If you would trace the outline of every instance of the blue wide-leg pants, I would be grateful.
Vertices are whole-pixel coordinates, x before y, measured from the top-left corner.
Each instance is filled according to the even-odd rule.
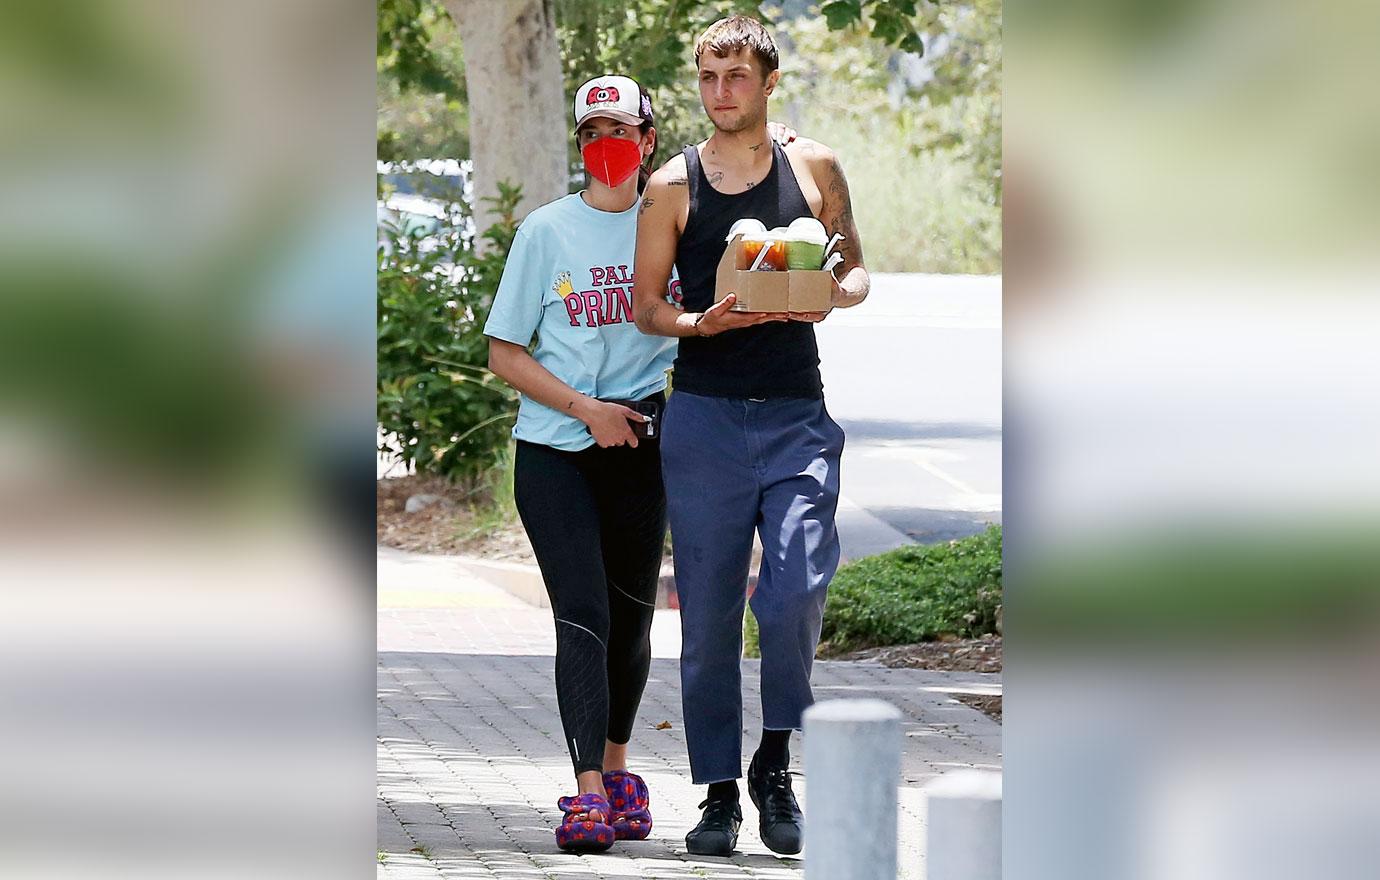
[[[706,397],[679,391],[671,393],[664,418],[661,450],[682,627],[681,674],[684,718],[693,781],[698,785],[742,776],[742,706],[741,683],[742,624],[754,529],[760,536],[764,553],[751,605],[760,628],[762,721],[767,729],[796,729],[813,699],[809,679],[820,632],[827,587],[838,566],[840,552],[835,523],[844,433],[828,414],[822,399],[782,398],[763,400]]]

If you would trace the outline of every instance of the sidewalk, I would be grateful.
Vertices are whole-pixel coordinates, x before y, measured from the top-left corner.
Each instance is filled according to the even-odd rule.
[[[686,854],[682,837],[697,820],[702,789],[691,785],[684,741],[677,667],[678,621],[675,611],[658,611],[653,631],[654,662],[630,749],[632,769],[648,779],[655,827],[648,841],[618,844],[606,854],[579,857],[558,851],[552,831],[560,816],[555,798],[572,790],[571,768],[562,737],[552,681],[554,638],[549,611],[534,607],[469,574],[452,559],[379,550],[378,672],[379,878],[626,878],[800,878],[803,860],[773,855],[757,838],[755,811],[744,794],[744,822],[737,854],[728,859]],[[817,662],[813,678],[817,700],[871,695],[894,702],[905,714],[899,825],[901,878],[923,878],[923,797],[919,786],[954,767],[1000,767],[1000,725],[949,697],[955,691],[999,693],[999,676],[897,669],[862,663]],[[757,661],[744,661],[745,756],[749,755],[760,723]],[[808,816],[803,778],[795,786]],[[792,746],[796,767],[801,750],[798,734]]]

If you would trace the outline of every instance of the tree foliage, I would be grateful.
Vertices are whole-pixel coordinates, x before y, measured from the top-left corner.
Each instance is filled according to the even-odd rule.
[[[446,476],[464,486],[475,488],[507,445],[515,410],[516,393],[487,370],[488,340],[482,333],[517,226],[513,213],[520,193],[502,184],[496,208],[501,220],[482,234],[490,244],[482,255],[476,252],[469,222],[470,209],[462,202],[451,204],[446,217],[433,230],[400,223],[382,223],[378,273],[377,376],[377,416],[380,427],[400,444],[401,449],[381,448],[422,472]]]
[[[771,116],[831,145],[880,138],[892,151],[877,148],[846,162],[858,199],[870,175],[879,194],[898,173],[925,174],[932,178],[907,185],[926,187],[910,201],[935,215],[921,231],[909,216],[909,225],[882,225],[871,231],[869,241],[889,241],[888,248],[869,247],[869,255],[912,255],[901,262],[877,263],[882,270],[998,271],[1001,182],[1001,0],[776,0],[760,4],[747,0],[554,0],[566,94],[590,76],[613,72],[629,74],[650,89],[657,114],[658,163],[708,133],[693,73],[692,42],[708,23],[732,13],[756,14],[766,20],[782,47],[783,82]],[[457,30],[438,0],[381,0],[379,18],[380,157],[393,160],[468,156],[468,113],[464,97],[464,62]],[[572,177],[578,180],[579,158],[572,137],[564,141]],[[895,198],[877,208],[895,214]],[[925,237],[925,248],[915,248],[916,236]]]
[[[926,4],[911,0],[830,0],[819,9],[831,30],[838,30],[855,26],[867,26],[871,36],[884,44],[919,55],[925,51],[921,37],[927,17]]]
[[[918,115],[925,119],[931,134],[929,144],[934,147],[952,147],[971,164],[990,188],[989,201],[999,205],[1001,193],[1002,69],[1002,0],[970,0],[942,5],[927,29],[929,43],[937,49],[927,54],[926,63],[933,77],[910,91],[921,103]]]
[[[905,90],[911,103],[905,109],[918,121],[925,135],[918,149],[956,149],[958,157],[972,165],[984,187],[984,197],[991,205],[999,204],[1001,191],[1001,128],[1002,0],[946,0],[940,4],[913,0],[832,0],[820,8],[830,30],[867,34],[877,44],[893,50],[874,59],[886,70],[905,74]]]
[[[999,119],[983,111],[983,104],[968,96],[955,96],[944,104],[933,98],[936,76],[932,69],[947,48],[942,44],[922,59],[874,40],[862,27],[831,30],[823,17],[801,17],[781,21],[774,30],[782,47],[782,79],[773,102],[781,120],[836,150],[848,175],[857,222],[871,269],[892,272],[994,273],[1000,271],[1001,223],[997,169],[1000,158]],[[979,153],[980,144],[991,144],[986,154]],[[991,156],[984,167],[979,155]]]
[[[657,108],[659,136],[668,150],[702,139],[704,123],[692,72],[691,52],[695,38],[713,21],[732,14],[763,15],[770,19],[813,15],[798,3],[760,3],[753,0],[555,0],[566,93],[590,77],[613,72],[629,74],[650,90]],[[445,48],[458,49],[458,37],[437,0],[380,0],[378,33],[380,92],[391,103],[416,103],[418,94],[463,102],[463,63],[458,54],[448,58]],[[923,51],[919,36],[926,19],[916,13],[914,0],[835,0],[821,9],[832,28],[863,27],[875,38],[905,51]],[[427,145],[427,139],[406,134],[412,122],[441,122],[432,100],[430,119],[416,111],[410,121],[397,111],[383,116],[380,140],[390,159],[435,158],[411,152]]]
[[[706,125],[693,72],[692,52],[695,39],[710,23],[732,14],[755,14],[758,3],[748,0],[556,0],[566,91],[571,94],[585,80],[605,73],[619,73],[633,77],[651,93],[657,118],[658,145],[657,162],[663,162],[685,145],[704,139]],[[571,163],[578,163],[572,140]]]
[[[378,128],[378,158],[387,162],[443,157],[455,158],[469,156],[469,124],[462,49],[454,22],[436,0],[378,0],[377,60]]]
[[[434,0],[377,0],[377,64],[379,73],[394,80],[402,91],[417,91],[442,94],[458,100],[465,100],[463,75],[457,77],[446,53],[434,44],[433,33],[437,26],[449,22],[449,18]]]

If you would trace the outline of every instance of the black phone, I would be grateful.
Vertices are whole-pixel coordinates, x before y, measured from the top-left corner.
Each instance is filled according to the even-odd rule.
[[[629,407],[651,418],[649,422],[641,423],[631,422],[635,435],[640,439],[657,439],[659,434],[659,421],[661,405],[654,401],[640,401],[634,403]]]
[[[659,423],[663,404],[656,400],[612,400],[606,402],[617,403],[644,415],[650,417],[650,421],[640,422],[629,420],[635,436],[639,439],[659,439]]]

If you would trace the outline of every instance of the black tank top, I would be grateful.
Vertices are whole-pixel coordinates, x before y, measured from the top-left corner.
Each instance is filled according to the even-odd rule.
[[[674,389],[707,396],[745,398],[797,397],[816,398],[823,396],[814,324],[789,320],[724,332],[711,337],[681,337],[672,380]],[[796,218],[813,216],[782,147],[768,137],[773,149],[773,166],[764,181],[741,194],[726,195],[716,191],[705,177],[695,145],[683,149],[688,175],[689,215],[678,245],[676,263],[686,311],[703,312],[713,304],[717,268],[730,226],[741,218],[756,218],[769,228],[787,225]]]

